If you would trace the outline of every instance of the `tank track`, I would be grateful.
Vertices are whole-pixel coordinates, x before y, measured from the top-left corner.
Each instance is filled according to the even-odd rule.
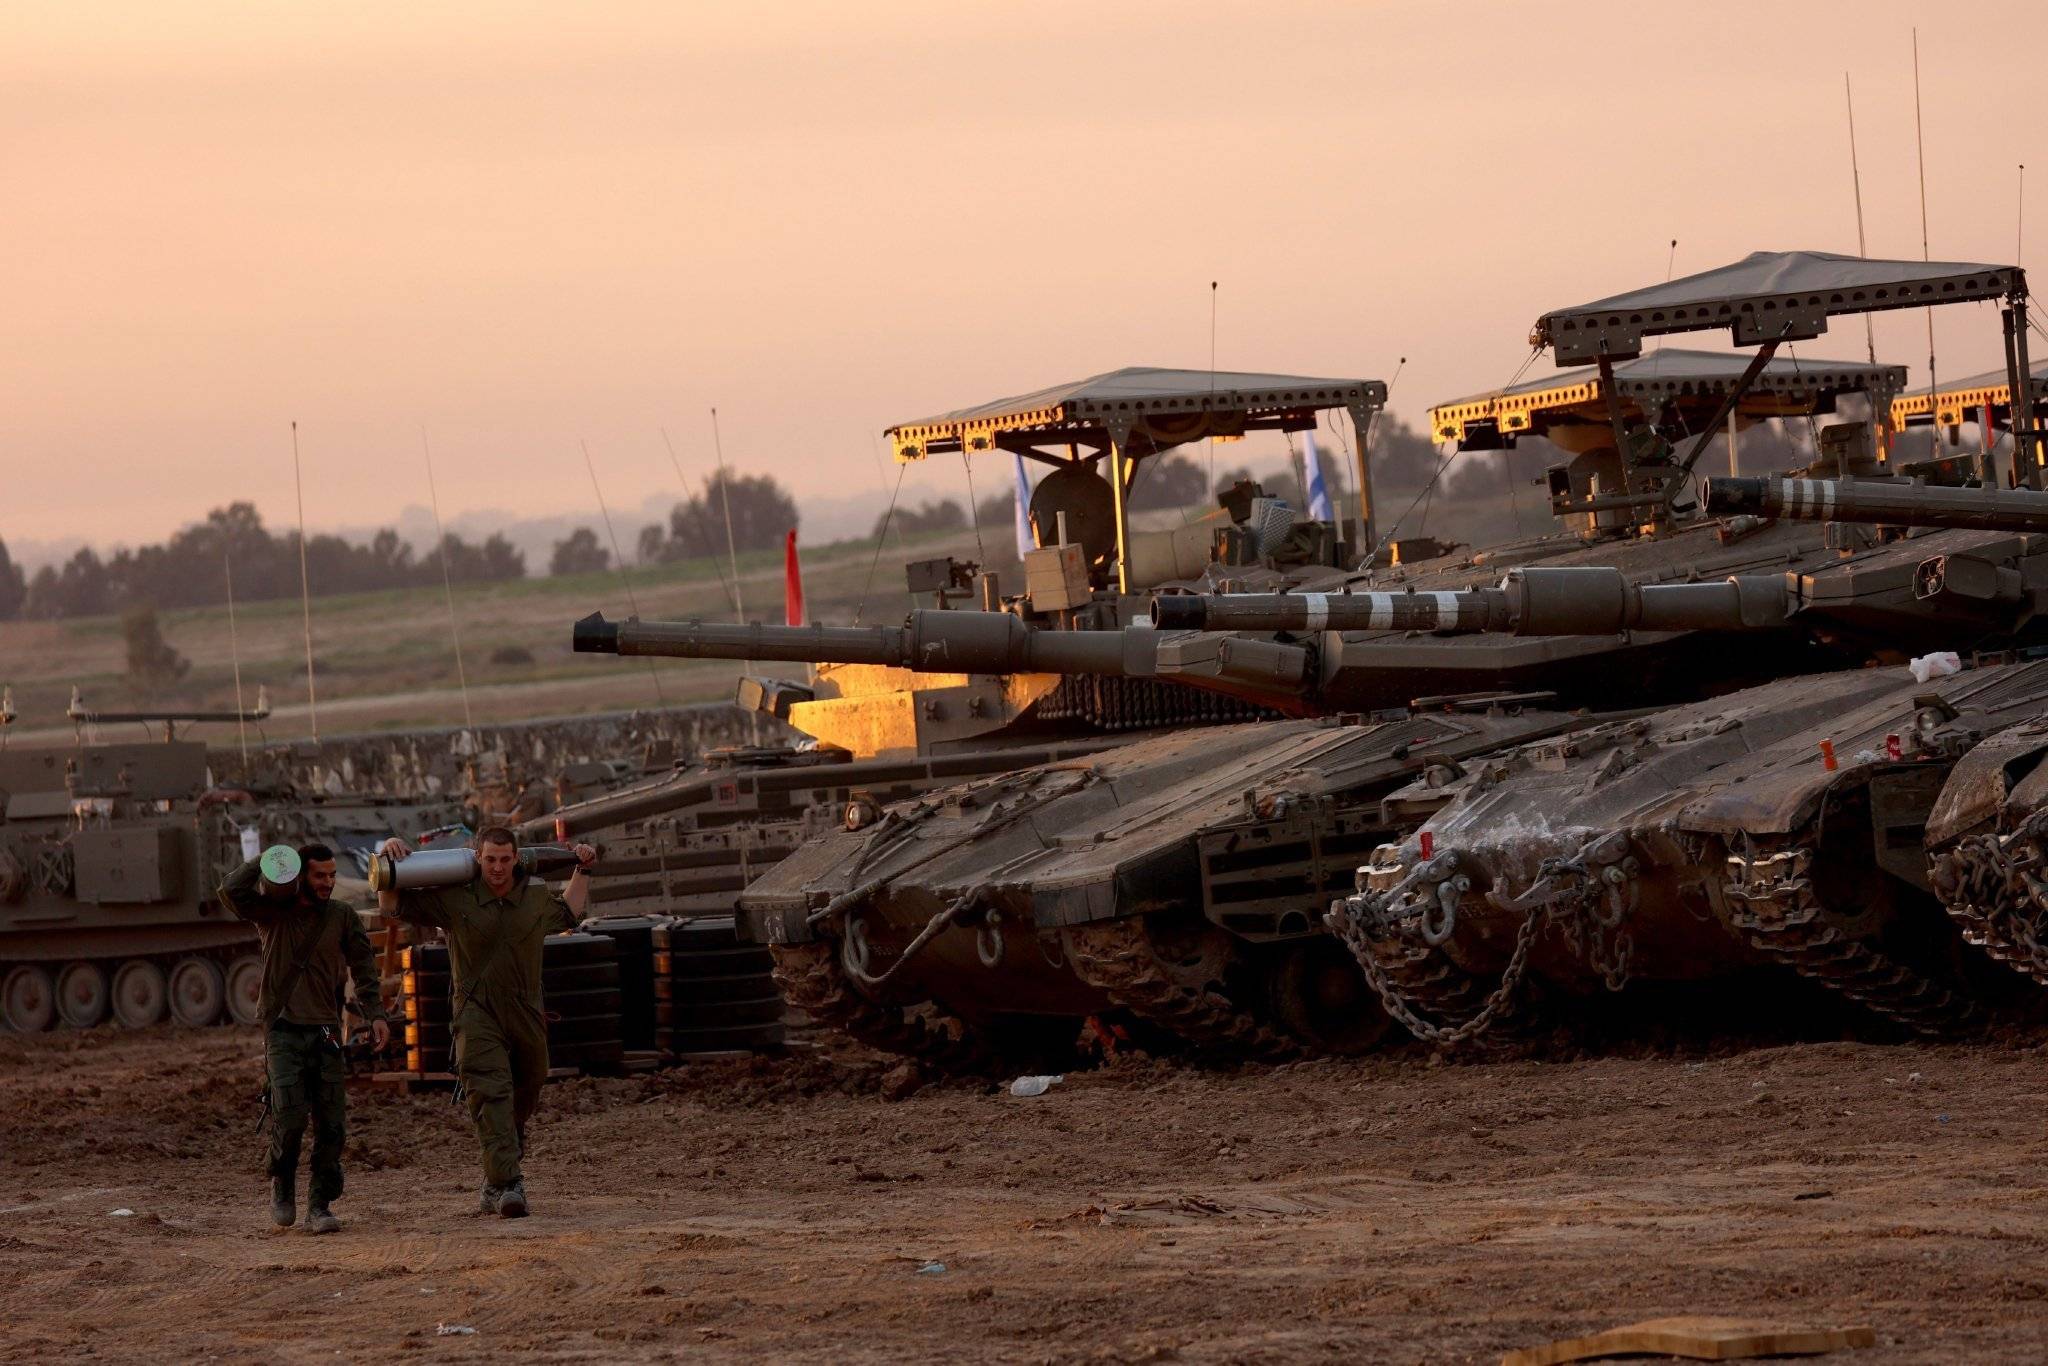
[[[1175,983],[1161,962],[1140,919],[1126,918],[1067,928],[1064,935],[1070,964],[1082,979],[1105,993],[1120,1007],[1210,1056],[1229,1059],[1277,1062],[1301,1058],[1307,1051],[1301,1044],[1265,1026],[1217,992]]]
[[[932,1017],[915,1015],[899,1007],[878,1004],[857,992],[840,965],[837,942],[819,941],[800,944],[770,945],[774,980],[786,999],[821,1023],[873,1048],[907,1057],[946,1075],[997,1076],[1006,1071],[1002,1055],[968,1023],[934,1008]]]
[[[1769,958],[1923,1037],[1948,1038],[1969,1033],[1980,1021],[1975,1003],[1829,924],[1826,912],[1806,874],[1809,856],[1805,850],[1792,850],[1762,858],[1731,857],[1732,874],[1727,889],[1731,902],[1730,921],[1746,942]]]

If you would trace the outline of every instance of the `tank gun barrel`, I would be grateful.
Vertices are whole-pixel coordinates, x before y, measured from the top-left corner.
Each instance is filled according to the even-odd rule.
[[[1003,674],[1021,672],[1150,676],[1156,672],[1156,633],[1145,630],[1101,631],[1036,629],[1010,613],[918,609],[900,626],[845,627],[645,621],[610,622],[597,613],[574,624],[573,647],[578,652],[687,658],[866,664],[906,668],[921,672]]]
[[[1170,632],[1139,625],[1111,631],[1037,628],[1010,614],[959,610],[918,610],[901,627],[800,627],[692,622],[610,622],[598,613],[575,623],[572,645],[577,652],[767,661],[874,664],[928,673],[997,674],[1034,673],[1166,678],[1288,710],[1313,686],[1309,652],[1298,645],[1200,632]]]
[[[2048,532],[2048,492],[2020,489],[1960,488],[1868,480],[1765,478],[1712,478],[1706,481],[1706,510],[1711,515],[1750,514],[1791,519],[2022,532]]]
[[[1624,631],[1753,630],[1783,626],[1793,602],[1782,575],[1739,576],[1703,583],[1635,584],[1617,569],[1602,567],[1526,567],[1510,571],[1499,587],[1451,592],[1365,592],[1330,594],[1280,594],[1168,595],[1154,602],[1154,620],[1161,630],[1258,631],[1420,631],[1453,634],[1504,632],[1525,636],[1612,634]]]

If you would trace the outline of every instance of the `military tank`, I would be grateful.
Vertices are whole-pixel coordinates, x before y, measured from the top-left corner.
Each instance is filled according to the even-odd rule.
[[[2017,363],[2004,370],[1976,374],[1899,395],[1892,403],[1891,418],[1894,431],[1930,427],[1937,438],[1930,461],[1964,470],[1983,486],[2038,487],[2042,451],[2010,436],[2014,425],[2039,431],[2048,417],[2048,361],[2031,365],[2025,406],[2015,405],[2013,397]],[[1975,421],[1980,445],[1973,453],[1962,449],[1961,428],[1966,421]],[[2032,415],[2015,423],[2015,412]],[[2005,447],[2002,467],[1998,458],[2001,445]]]
[[[1613,565],[1573,564],[1571,555],[1508,567],[1504,584],[1386,592],[1349,579],[1341,592],[1159,594],[1150,627],[1085,641],[1048,641],[999,624],[914,617],[901,628],[832,637],[831,649],[931,668],[970,659],[983,668],[1032,663],[1083,672],[1168,674],[1301,716],[1368,708],[1398,684],[1387,641],[1411,658],[1440,662],[1422,676],[1492,682],[1546,675],[1502,665],[1524,639],[1544,643],[1536,659],[1597,658],[1627,682],[1562,694],[1567,703],[1667,700],[1638,669],[1638,646],[1690,639],[1701,667],[1689,683],[1695,692],[1731,689],[1748,673],[1869,663],[1918,642],[2015,643],[2031,628],[2023,613],[1989,614],[1966,634],[1949,604],[1915,597],[1925,557],[2022,553],[1973,531],[1939,532],[1910,543],[1849,527],[1806,531],[1815,554],[1792,553],[1794,519],[1732,518],[1722,532],[1778,538],[1754,575],[1646,573],[1643,550],[1686,533],[1674,492],[1690,478],[1687,460],[1625,462],[1612,494],[1561,489],[1562,515],[1594,518],[1600,497],[1649,515],[1630,533],[1587,524]],[[993,913],[1039,948],[1038,960],[1014,958],[983,918],[994,892],[977,890],[965,870],[1007,870],[1019,842],[1109,836],[1090,804],[1127,791],[1134,799],[1112,824],[1164,866],[1197,867],[1219,813],[1203,810],[1178,829],[1137,800],[1152,781],[1179,792],[1176,745],[1161,739],[1093,761],[1022,773],[996,783],[932,794],[888,814],[938,832],[885,857],[874,835],[810,845],[741,898],[752,925],[848,1026],[952,1062],[984,1048],[1007,1010],[1056,1018],[1102,1000],[1072,986],[1106,962],[1207,1002],[1208,1012],[1181,1011],[1173,1023],[1184,1042],[1268,1048],[1274,1020],[1299,1011],[1249,987],[1245,959],[1211,900],[1187,875],[1129,876],[1109,857],[1068,894],[1067,920],[1020,925],[1019,892]],[[1483,746],[1399,756],[1417,782],[1393,797],[1401,766],[1326,782],[1312,761],[1269,788],[1255,756],[1268,730],[1246,736],[1247,752],[1217,753],[1212,772],[1306,815],[1311,832],[1360,831],[1412,828],[1471,771],[1487,771]],[[690,627],[622,627],[621,648],[660,652],[742,647],[737,636],[716,645]],[[1748,363],[1721,361],[1712,431],[1770,366],[1769,349]],[[1407,963],[1404,984],[1469,996],[1447,961]],[[1883,459],[1845,448],[1837,436],[1830,463],[1883,481]],[[1346,1033],[1328,1016],[1281,1043],[1326,1047]],[[1442,669],[1461,639],[1477,639],[1493,664]],[[1323,975],[1339,1017],[1362,997],[1331,971]],[[1076,947],[1099,933],[1116,949],[1077,966]],[[1557,698],[1522,694],[1467,705],[1528,708]],[[1312,879],[1282,891],[1297,912],[1314,907]],[[924,1019],[902,1034],[896,1008],[922,998]],[[744,649],[798,648],[797,638],[754,634]],[[1542,722],[1565,748],[1588,722]],[[981,815],[934,816],[976,795]],[[1603,359],[1594,372],[1609,395],[1616,367]],[[1119,781],[1096,785],[1073,775],[1108,769]],[[1812,695],[1811,681],[1778,685],[1787,696]],[[1614,450],[1629,449],[1630,436],[1616,417]],[[1202,955],[1182,952],[1191,937],[1210,945]],[[1434,697],[1413,707],[1420,718],[1442,703]],[[1361,1016],[1352,1042],[1377,1028]],[[1718,632],[1745,630],[1738,649]]]
[[[1856,527],[1899,527],[1829,571],[1617,593],[1614,581],[1546,624],[1606,633],[1634,613],[1699,612],[1698,626],[1801,629],[1884,660],[1945,636],[1950,654],[1817,679],[1792,679],[1490,756],[1449,789],[1397,791],[1388,807],[1433,812],[1411,839],[1383,847],[1328,916],[1390,1012],[1415,1034],[1444,1044],[1469,1041],[1514,1013],[1525,978],[1576,991],[1725,972],[1759,957],[1785,965],[1917,1033],[1940,1034],[1968,1026],[1977,1010],[1957,922],[1982,944],[2000,939],[1967,871],[1970,828],[1998,818],[1989,775],[2012,778],[2048,699],[2041,661],[1963,663],[1970,648],[2033,642],[2039,575],[2025,531],[2048,528],[2048,496],[1869,480],[1710,480],[1709,511]],[[1720,281],[1721,296],[1654,290],[1544,317],[1537,330],[1564,354],[1640,348],[1643,335],[1733,322],[1737,339],[1765,343],[1822,330],[1829,314],[1957,298],[2004,298],[2007,335],[2024,331],[2025,277],[2014,268],[1807,259],[1760,277],[1755,258]],[[1512,577],[1479,611],[1530,615],[1541,585]]]
[[[577,625],[575,648],[592,653],[658,652],[806,666],[800,679],[743,678],[736,699],[741,708],[774,718],[798,734],[794,744],[738,747],[523,824],[523,839],[595,839],[606,852],[592,879],[593,908],[610,915],[731,916],[740,889],[809,838],[844,824],[868,822],[883,805],[949,783],[1088,754],[1159,729],[1236,723],[1276,714],[1263,704],[1147,671],[1087,672],[957,652],[948,663],[837,647],[842,636],[822,627],[782,628],[695,622],[665,635],[644,623],[606,623],[600,616]],[[1124,499],[1154,457],[1207,437],[1311,430],[1324,410],[1341,410],[1353,424],[1359,452],[1386,390],[1378,381],[1134,367],[889,428],[887,436],[901,461],[1015,452],[1051,468],[1032,493],[1029,512],[1040,545],[1025,556],[1021,584],[948,557],[906,565],[907,589],[940,624],[989,622],[1056,647],[1116,639],[1148,606],[1147,585],[1201,572],[1219,550],[1243,569],[1290,576],[1343,563],[1370,528],[1370,507],[1358,532],[1285,514],[1254,485],[1226,491],[1215,512],[1174,531],[1132,532]]]

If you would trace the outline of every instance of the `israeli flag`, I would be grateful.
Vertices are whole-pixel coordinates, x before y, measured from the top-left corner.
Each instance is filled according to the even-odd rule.
[[[1035,547],[1029,513],[1031,490],[1026,474],[1022,456],[1013,452],[1015,483],[1015,503],[1014,514],[1016,547],[1020,560]]]
[[[1306,495],[1310,520],[1331,522],[1336,520],[1320,461],[1319,453],[1313,432],[1304,432],[1304,465],[1307,483]]]

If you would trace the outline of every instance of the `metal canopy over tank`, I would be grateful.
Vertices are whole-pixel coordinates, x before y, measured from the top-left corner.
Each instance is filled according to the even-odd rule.
[[[885,431],[899,462],[917,461],[935,453],[973,454],[1003,450],[1057,466],[1110,464],[1119,591],[1130,591],[1128,498],[1140,459],[1185,443],[1215,437],[1236,438],[1253,431],[1306,431],[1314,429],[1318,411],[1342,408],[1352,419],[1360,507],[1357,521],[1361,547],[1374,544],[1368,442],[1373,415],[1385,405],[1387,389],[1381,381],[1246,372],[1128,367],[1084,379],[892,426]]]

